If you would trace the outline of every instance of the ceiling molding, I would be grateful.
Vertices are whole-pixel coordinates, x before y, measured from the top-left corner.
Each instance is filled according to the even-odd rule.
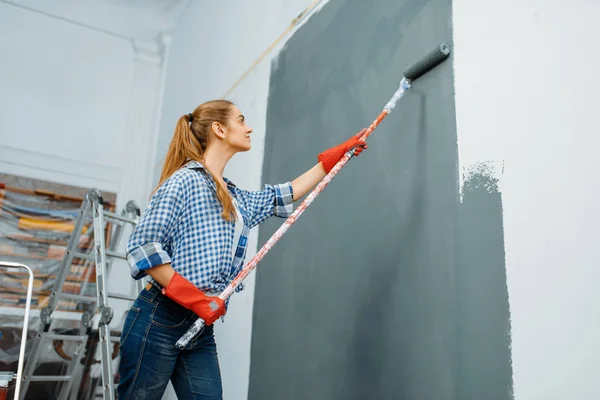
[[[133,49],[138,59],[151,63],[157,64],[161,64],[164,60],[166,49],[170,45],[172,38],[171,33],[159,33],[155,40],[133,39],[132,42]]]
[[[100,1],[111,4],[123,7],[136,8],[146,8],[150,7],[155,9],[161,12],[169,12],[174,9],[178,7],[182,1],[180,0],[98,0]]]
[[[50,1],[28,0],[0,0],[0,2],[58,19],[113,36],[128,40],[156,40],[160,34],[171,31],[184,10],[189,4],[191,0],[54,0]]]

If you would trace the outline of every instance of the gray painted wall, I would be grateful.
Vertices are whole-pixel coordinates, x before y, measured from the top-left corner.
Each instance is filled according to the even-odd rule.
[[[468,308],[460,314],[457,307],[478,299],[479,292],[472,290],[467,298],[456,296],[456,260],[467,254],[460,246],[459,203],[452,64],[451,59],[415,85],[369,139],[370,149],[349,163],[261,263],[257,270],[249,391],[249,399],[454,399],[458,393],[474,393],[469,382],[474,373],[460,363],[474,350],[459,335],[472,334],[472,327],[460,328],[463,319],[474,325],[482,315]],[[342,141],[372,121],[396,89],[405,67],[442,41],[452,42],[451,0],[379,1],[376,7],[359,0],[333,0],[295,35],[275,62],[271,78],[263,182],[277,183],[298,175],[315,162],[317,152]],[[282,222],[273,219],[262,226],[258,243],[264,243]],[[504,271],[503,252],[491,256],[500,258],[492,267]],[[499,388],[503,395],[485,398],[507,398],[506,387]],[[499,347],[500,354],[508,353],[508,346]],[[508,303],[502,303],[500,309],[507,311]],[[489,289],[469,281],[483,291]]]
[[[505,258],[502,196],[498,187],[498,180],[493,163],[480,162],[470,167],[465,173],[457,222],[457,244],[455,280],[457,304],[457,390],[456,399],[465,400],[501,400],[513,398],[512,356],[510,351],[511,345],[511,328]]]

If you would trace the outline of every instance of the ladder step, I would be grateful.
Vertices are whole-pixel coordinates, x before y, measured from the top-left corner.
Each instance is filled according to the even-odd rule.
[[[124,260],[128,259],[127,258],[124,254],[111,251],[112,250],[107,250],[106,253],[106,255],[111,257],[118,258]]]
[[[120,299],[124,300],[128,300],[132,301],[136,300],[137,296],[126,295],[122,294],[116,293],[107,292],[107,296],[110,298]]]
[[[83,335],[84,336],[74,335],[66,335],[58,334],[46,333],[42,336],[47,339],[52,340],[75,341],[78,341],[83,342],[87,341],[88,337],[89,336]]]
[[[86,254],[78,252],[73,252],[73,257],[74,257],[91,261],[94,261],[95,259],[94,255],[92,254]]]
[[[65,293],[61,293],[59,298],[63,299],[78,300],[84,302],[93,302],[97,301],[97,297],[93,296],[88,296],[73,294]]]
[[[135,220],[121,215],[106,211],[103,212],[105,219],[119,222],[123,222],[133,224],[137,224],[137,221]]]
[[[31,376],[30,381],[33,382],[53,382],[66,381],[70,381],[73,377],[69,375],[55,376],[51,375],[45,376],[46,375],[42,375],[40,376]]]
[[[10,381],[17,378],[17,373],[14,373],[10,371],[0,371],[0,381],[4,380],[5,382],[7,381],[11,382]]]
[[[73,257],[84,259],[90,261],[95,261],[95,257],[94,254],[88,253],[90,254],[86,254],[78,252],[73,252]],[[116,252],[110,250],[106,250],[105,255],[109,257],[118,258],[124,260],[128,259],[127,258],[124,254]]]
[[[62,293],[59,298],[63,299],[76,300],[84,302],[92,303],[97,301],[97,297],[93,296],[87,296],[74,294]],[[125,300],[132,301],[136,300],[137,296],[134,296],[116,293],[112,293],[108,292],[107,295],[110,298]]]

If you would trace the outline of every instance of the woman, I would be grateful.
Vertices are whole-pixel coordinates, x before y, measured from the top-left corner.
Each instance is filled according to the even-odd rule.
[[[124,323],[121,337],[118,399],[160,399],[170,379],[179,399],[220,399],[222,395],[221,379],[212,324],[226,313],[226,304],[218,296],[243,267],[249,230],[271,216],[286,218],[292,213],[293,203],[306,194],[328,173],[347,151],[354,149],[356,156],[368,145],[359,139],[364,129],[344,143],[320,153],[316,165],[293,181],[277,185],[265,185],[261,191],[247,191],[239,188],[223,176],[226,164],[235,153],[251,150],[251,130],[237,106],[228,101],[216,100],[202,104],[191,113],[180,118],[168,150],[159,183],[143,215],[127,243],[127,257],[134,280],[149,276],[149,281],[132,306]],[[180,352],[174,344],[187,330],[199,315],[207,323],[204,331]],[[244,289],[242,284],[235,291]]]

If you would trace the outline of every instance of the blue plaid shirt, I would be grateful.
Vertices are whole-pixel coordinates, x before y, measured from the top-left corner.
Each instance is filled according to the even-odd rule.
[[[222,216],[222,207],[216,196],[216,184],[202,165],[195,161],[190,161],[165,181],[153,195],[139,222],[128,241],[126,248],[127,258],[132,277],[137,280],[147,276],[146,269],[170,262],[174,270],[205,292],[222,292],[243,267],[246,252],[248,231],[269,217],[274,216],[286,218],[293,213],[293,193],[291,183],[275,185],[264,185],[264,189],[257,191],[248,191],[237,188],[231,181],[224,179],[230,192],[236,200],[238,208],[243,217],[243,229],[238,243],[233,243],[235,222],[226,221]],[[235,291],[243,290],[242,284]],[[237,246],[235,253],[232,246]]]

